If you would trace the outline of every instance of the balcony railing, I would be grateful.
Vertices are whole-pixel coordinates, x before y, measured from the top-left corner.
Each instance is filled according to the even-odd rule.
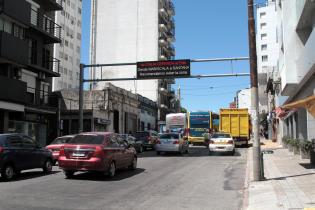
[[[60,65],[60,60],[51,56],[48,55],[44,53],[42,55],[42,61],[40,64],[38,61],[38,56],[39,52],[37,50],[31,49],[31,51],[29,59],[29,64],[33,65],[38,66],[47,70],[58,73],[59,75]]]
[[[45,33],[54,38],[61,39],[61,26],[60,26],[54,22],[51,18],[43,14],[38,13],[36,10],[32,9],[31,12],[31,24],[41,31]]]

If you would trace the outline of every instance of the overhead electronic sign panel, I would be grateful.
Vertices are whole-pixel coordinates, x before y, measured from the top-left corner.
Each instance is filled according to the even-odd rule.
[[[187,59],[183,60],[179,60],[159,61],[137,62],[137,79],[157,79],[174,78],[178,78],[189,77],[190,75],[190,60]]]

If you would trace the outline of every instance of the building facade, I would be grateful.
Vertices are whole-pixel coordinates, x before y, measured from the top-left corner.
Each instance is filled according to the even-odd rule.
[[[267,0],[265,4],[259,5],[257,9],[256,36],[257,61],[258,81],[259,84],[258,88],[259,96],[259,108],[260,112],[264,111],[266,113],[271,111],[270,106],[268,103],[268,97],[265,93],[267,85],[267,79],[268,75],[273,74],[276,68],[278,62],[279,52],[279,47],[277,33],[277,12],[275,0]]]
[[[60,43],[61,39],[61,30],[59,25],[55,21],[55,11],[61,11],[62,7],[59,0],[2,0],[0,3],[0,107],[0,133],[17,132],[28,134],[36,140],[42,145],[45,145],[50,136],[50,132],[55,129],[56,123],[52,120],[56,112],[56,108],[49,105],[48,97],[51,91],[52,77],[59,77],[59,60],[53,57],[53,47],[55,43]]]
[[[315,92],[315,30],[314,31],[315,21],[314,17],[315,11],[315,2],[308,0],[293,0],[289,1],[277,0],[275,3],[277,15],[275,19],[278,43],[279,45],[277,65],[273,74],[269,74],[267,78],[267,87],[266,92],[274,97],[272,101],[275,107],[273,119],[273,130],[275,130],[276,136],[279,141],[285,136],[297,139],[306,139],[310,140],[315,138],[315,117],[314,108],[315,100],[304,103],[304,99],[314,96]]]
[[[91,0],[91,36],[90,63],[95,64],[132,63],[143,61],[169,60],[174,58],[175,54],[173,43],[175,39],[174,7],[171,0],[130,0],[126,1],[106,0]],[[171,84],[174,84],[174,80],[170,79],[156,80],[116,81],[111,83],[117,86],[148,98],[158,103],[158,116],[159,120],[164,120],[166,113],[171,112],[171,100],[168,100],[174,95],[170,94],[171,88]],[[136,65],[130,65],[128,66],[116,66],[90,69],[90,76],[95,79],[126,78],[136,78]],[[103,82],[92,84],[92,89],[102,89],[105,83]]]
[[[156,125],[156,103],[147,98],[131,93],[131,92],[115,86],[110,83],[106,83],[103,90],[93,90],[84,92],[84,112],[83,131],[87,132],[90,131],[108,131],[120,133],[132,133],[138,130],[154,129]],[[78,133],[79,117],[78,90],[63,90],[55,92],[55,95],[60,97],[61,101],[60,106],[60,135],[74,134]]]
[[[251,109],[251,90],[250,88],[246,88],[246,89],[239,90],[237,93],[236,100],[236,107],[239,108],[247,108],[249,112]]]
[[[79,87],[80,60],[81,52],[81,44],[82,22],[82,0],[60,0],[63,6],[63,10],[56,13],[56,23],[61,26],[61,32],[62,38],[60,44],[56,44],[54,50],[54,57],[60,60],[60,77],[53,78],[53,91],[64,89],[69,89],[73,88],[78,89]]]

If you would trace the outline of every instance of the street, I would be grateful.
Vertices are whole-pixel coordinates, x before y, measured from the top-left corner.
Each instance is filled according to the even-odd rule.
[[[209,156],[207,150],[203,147],[190,147],[190,154],[181,156],[174,154],[163,154],[157,157],[155,151],[148,151],[138,156],[138,169],[134,171],[119,171],[115,177],[111,179],[100,174],[84,173],[77,173],[74,179],[68,180],[58,168],[54,166],[54,173],[44,176],[41,170],[32,170],[24,172],[17,178],[10,182],[0,182],[0,209],[78,209],[159,209],[227,209],[231,210],[241,209],[242,205],[246,166],[247,148],[237,148],[235,156],[217,155]]]

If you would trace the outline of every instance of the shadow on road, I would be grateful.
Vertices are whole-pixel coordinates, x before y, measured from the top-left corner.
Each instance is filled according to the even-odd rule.
[[[25,180],[32,179],[44,176],[46,176],[54,174],[60,173],[60,171],[53,171],[50,173],[45,173],[42,171],[32,171],[34,170],[30,171],[22,172],[19,174],[14,176],[14,177],[10,182],[20,181]],[[0,181],[0,182],[4,182],[1,178]]]
[[[97,181],[118,181],[132,177],[145,171],[146,170],[142,168],[138,168],[135,170],[121,170],[117,171],[115,176],[112,178],[102,173],[98,172],[85,172],[76,174],[70,179],[74,180],[78,180]]]
[[[299,163],[300,165],[306,169],[315,169],[315,165],[313,165],[309,163]]]
[[[230,154],[226,153],[216,153],[209,155],[209,153],[208,149],[204,146],[190,146],[189,149],[189,154],[185,154],[181,155],[175,152],[164,152],[159,155],[156,154],[156,151],[148,151],[138,154],[138,158],[158,157],[196,157],[215,156],[231,156]],[[245,150],[245,148],[243,149],[244,148],[238,149],[237,147],[235,154],[232,156],[240,156],[243,154],[238,150]]]

